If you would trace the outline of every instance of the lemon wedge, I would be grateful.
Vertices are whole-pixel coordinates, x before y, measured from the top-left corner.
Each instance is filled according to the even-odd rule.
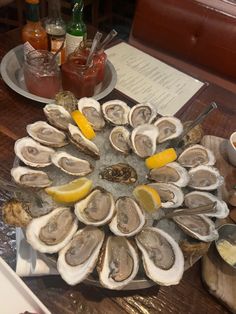
[[[94,138],[96,135],[96,134],[92,127],[90,123],[87,119],[79,110],[76,110],[72,112],[71,115],[73,119],[76,123],[85,137],[90,140]]]
[[[52,196],[52,197],[56,202],[69,203],[75,202],[87,196],[91,189],[92,185],[92,181],[84,177],[77,179],[70,182],[64,185],[58,186],[49,187],[45,189],[46,193]]]
[[[175,150],[174,148],[170,148],[163,151],[151,156],[147,158],[146,157],[145,163],[148,169],[158,168],[162,167],[167,164],[177,159],[177,155]]]
[[[139,185],[133,190],[133,194],[135,198],[141,206],[145,211],[150,213],[155,211],[159,209],[161,206],[161,200],[159,195],[157,191],[153,188],[149,186],[145,185]]]

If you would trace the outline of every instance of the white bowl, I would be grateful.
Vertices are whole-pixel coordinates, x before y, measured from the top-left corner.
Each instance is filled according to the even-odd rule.
[[[232,165],[236,167],[236,148],[233,143],[236,143],[236,132],[235,132],[233,133],[232,133],[227,144],[227,151],[229,160]]]

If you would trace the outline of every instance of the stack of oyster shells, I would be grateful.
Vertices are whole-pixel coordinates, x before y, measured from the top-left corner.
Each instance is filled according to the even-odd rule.
[[[29,136],[15,141],[15,154],[25,165],[12,168],[11,175],[16,183],[25,187],[34,188],[42,194],[42,189],[52,184],[68,182],[70,177],[89,176],[97,185],[87,197],[69,206],[54,204],[44,215],[32,218],[26,227],[26,238],[33,248],[43,253],[58,253],[57,266],[59,273],[68,284],[74,285],[82,281],[92,273],[97,271],[101,285],[109,289],[121,289],[126,287],[136,278],[142,262],[146,276],[156,283],[162,285],[171,285],[178,284],[184,272],[184,258],[178,242],[182,231],[192,238],[206,242],[214,241],[218,236],[212,217],[224,218],[228,215],[227,205],[216,196],[216,189],[224,182],[215,166],[215,158],[212,152],[197,143],[202,139],[191,136],[192,142],[179,155],[177,160],[161,168],[148,171],[144,164],[144,159],[164,149],[172,139],[177,138],[183,131],[183,126],[180,120],[174,117],[160,117],[155,108],[149,104],[138,104],[131,108],[125,102],[118,100],[109,101],[102,104],[91,98],[81,98],[78,103],[78,108],[87,118],[97,133],[96,139],[92,142],[85,137],[71,119],[70,108],[55,104],[48,104],[43,109],[48,122],[39,121],[25,127]],[[132,198],[132,191],[137,184],[147,184],[157,190],[161,198],[161,208],[156,215],[148,216],[137,201]],[[192,208],[208,204],[216,202],[216,210],[206,215],[191,215],[177,216],[167,222],[163,218],[167,212],[184,207]]]

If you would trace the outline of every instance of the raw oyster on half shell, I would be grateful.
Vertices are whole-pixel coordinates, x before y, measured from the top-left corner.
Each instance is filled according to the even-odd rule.
[[[144,104],[138,104],[132,107],[130,110],[128,118],[129,120],[129,124],[134,128],[140,125],[145,124],[151,123],[155,118],[157,114],[155,107],[148,103]]]
[[[102,111],[105,119],[109,122],[114,125],[124,125],[128,124],[128,117],[130,109],[130,107],[124,102],[120,100],[113,100],[103,103],[102,107]]]
[[[71,175],[78,176],[84,176],[92,172],[94,168],[87,160],[81,159],[73,156],[64,151],[60,151],[55,153],[52,158],[52,163],[63,171]]]
[[[36,250],[43,253],[56,253],[61,249],[69,242],[76,231],[78,226],[78,222],[73,212],[69,208],[63,207],[59,207],[48,214],[31,220],[26,229],[26,234],[27,242]]]
[[[40,144],[34,140],[29,137],[25,137],[16,141],[14,146],[14,150],[17,157],[24,163],[29,166],[36,167],[45,167],[51,164],[52,162],[51,160],[52,156],[55,152],[52,148],[46,147]]]
[[[114,148],[118,151],[127,155],[130,153],[131,149],[130,136],[130,132],[125,127],[121,126],[117,126],[112,129],[109,136],[109,140],[113,148]]]
[[[220,174],[217,168],[215,168],[210,166],[200,165],[200,166],[193,168],[189,171],[190,180],[188,184],[191,188],[192,188],[200,190],[214,190],[218,188],[219,186],[223,184],[224,180],[224,179]]]
[[[137,274],[139,266],[139,258],[136,250],[129,240],[124,237],[114,236],[110,236],[107,240],[105,245],[102,249],[102,255],[101,255],[97,269],[98,270],[100,283],[105,287],[109,289],[116,290],[120,290],[131,282]]]
[[[132,184],[136,182],[137,178],[137,174],[134,168],[132,167],[128,164],[123,163],[119,163],[107,167],[100,172],[100,177],[103,179],[113,182],[128,184]]]
[[[52,180],[49,178],[47,173],[46,172],[32,169],[31,168],[18,166],[19,167],[12,168],[11,171],[11,175],[15,182],[23,186],[30,187],[34,187],[41,188],[46,187],[52,184]]]
[[[60,250],[58,259],[57,264],[57,268],[61,276],[68,284],[73,285],[77,284],[87,278],[90,273],[94,270],[98,257],[100,250],[104,240],[104,232],[97,228],[92,226],[87,226],[80,230],[74,235],[72,239],[65,247]]]
[[[179,246],[175,240],[168,234],[162,230],[157,228],[152,227],[148,227],[143,229],[135,238],[138,247],[142,253],[142,258],[145,271],[148,277],[152,280],[158,284],[167,286],[172,285],[178,284],[182,277],[184,270],[184,259],[183,254]]]
[[[61,106],[59,106],[55,104],[47,104],[43,109],[45,115],[50,124],[62,130],[66,131],[68,128],[69,123],[73,124],[73,120],[72,120],[71,116],[68,111]]]
[[[166,117],[159,118],[154,124],[158,129],[159,130],[159,134],[157,139],[158,143],[162,143],[168,140],[173,139],[179,136],[183,131],[183,126],[180,120],[174,117],[164,116]]]
[[[88,120],[91,124],[94,130],[99,131],[105,126],[105,121],[102,114],[101,107],[99,102],[92,98],[82,97],[78,102],[78,108],[81,113],[83,113]]]
[[[118,198],[115,204],[116,212],[116,214],[109,225],[111,231],[116,235],[129,237],[134,235],[138,233],[143,227],[145,223],[145,218],[144,214],[142,210],[136,202],[131,198],[127,196],[123,196],[123,197]]]
[[[183,151],[181,155],[178,158],[178,162],[184,167],[188,167],[190,168],[195,167],[201,165],[214,165],[216,160],[214,154],[208,149],[201,145],[196,144],[196,145],[191,146]]]

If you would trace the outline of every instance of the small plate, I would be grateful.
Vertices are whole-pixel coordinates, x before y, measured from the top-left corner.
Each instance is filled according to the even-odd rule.
[[[29,93],[25,85],[23,71],[22,72],[23,58],[23,45],[19,45],[11,50],[4,56],[2,60],[0,69],[2,78],[7,85],[16,92],[21,95],[25,97],[39,102],[46,103],[52,102],[52,99],[37,96],[31,93]],[[117,80],[117,75],[114,67],[111,62],[107,60],[105,71],[105,77],[103,81],[95,87],[95,93],[92,97],[97,100],[101,99],[108,95],[115,87]]]

